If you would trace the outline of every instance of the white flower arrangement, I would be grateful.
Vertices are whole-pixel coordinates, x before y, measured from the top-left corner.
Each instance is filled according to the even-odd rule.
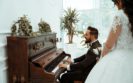
[[[101,51],[101,47],[97,47],[99,48],[93,49],[94,54],[99,55],[99,51]]]

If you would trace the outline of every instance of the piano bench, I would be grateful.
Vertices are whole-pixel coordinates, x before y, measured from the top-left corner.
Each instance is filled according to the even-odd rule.
[[[82,83],[82,81],[74,81],[74,83]]]

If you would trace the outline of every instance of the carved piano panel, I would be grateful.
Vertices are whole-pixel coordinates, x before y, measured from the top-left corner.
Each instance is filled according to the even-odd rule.
[[[56,34],[54,33],[48,33],[35,37],[15,37],[11,36],[7,37],[7,44],[8,60],[9,82],[10,83],[55,83],[56,81],[56,79],[61,72],[65,70],[57,67],[58,64],[65,58],[70,55],[65,53],[62,49],[57,49],[56,46]]]

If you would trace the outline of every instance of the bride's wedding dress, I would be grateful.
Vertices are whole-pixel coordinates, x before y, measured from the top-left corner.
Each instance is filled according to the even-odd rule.
[[[118,10],[118,11],[115,17],[116,18],[113,22],[113,24],[112,26],[115,32],[116,26],[121,24],[121,29],[122,27],[121,31],[120,36],[119,36],[116,44],[113,50],[103,57],[94,67],[88,76],[85,83],[133,83],[133,39],[132,34],[130,30],[130,26],[131,26],[129,22],[128,18],[124,12],[123,10]]]

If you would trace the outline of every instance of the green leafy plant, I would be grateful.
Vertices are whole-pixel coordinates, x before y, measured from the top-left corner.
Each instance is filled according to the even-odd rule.
[[[61,25],[60,23],[61,29],[66,29],[68,33],[67,32],[68,35],[69,43],[73,43],[73,36],[75,31],[75,27],[76,23],[80,20],[78,20],[78,15],[76,9],[67,8],[69,9],[65,10],[65,14],[64,15],[61,19]]]
[[[39,32],[43,33],[44,32],[51,32],[51,29],[49,24],[41,19],[39,23],[38,24],[39,28]]]
[[[20,17],[20,19],[12,25],[11,30],[11,35],[25,36],[32,36],[32,26],[31,26],[29,21],[26,16],[25,14],[24,16]]]

